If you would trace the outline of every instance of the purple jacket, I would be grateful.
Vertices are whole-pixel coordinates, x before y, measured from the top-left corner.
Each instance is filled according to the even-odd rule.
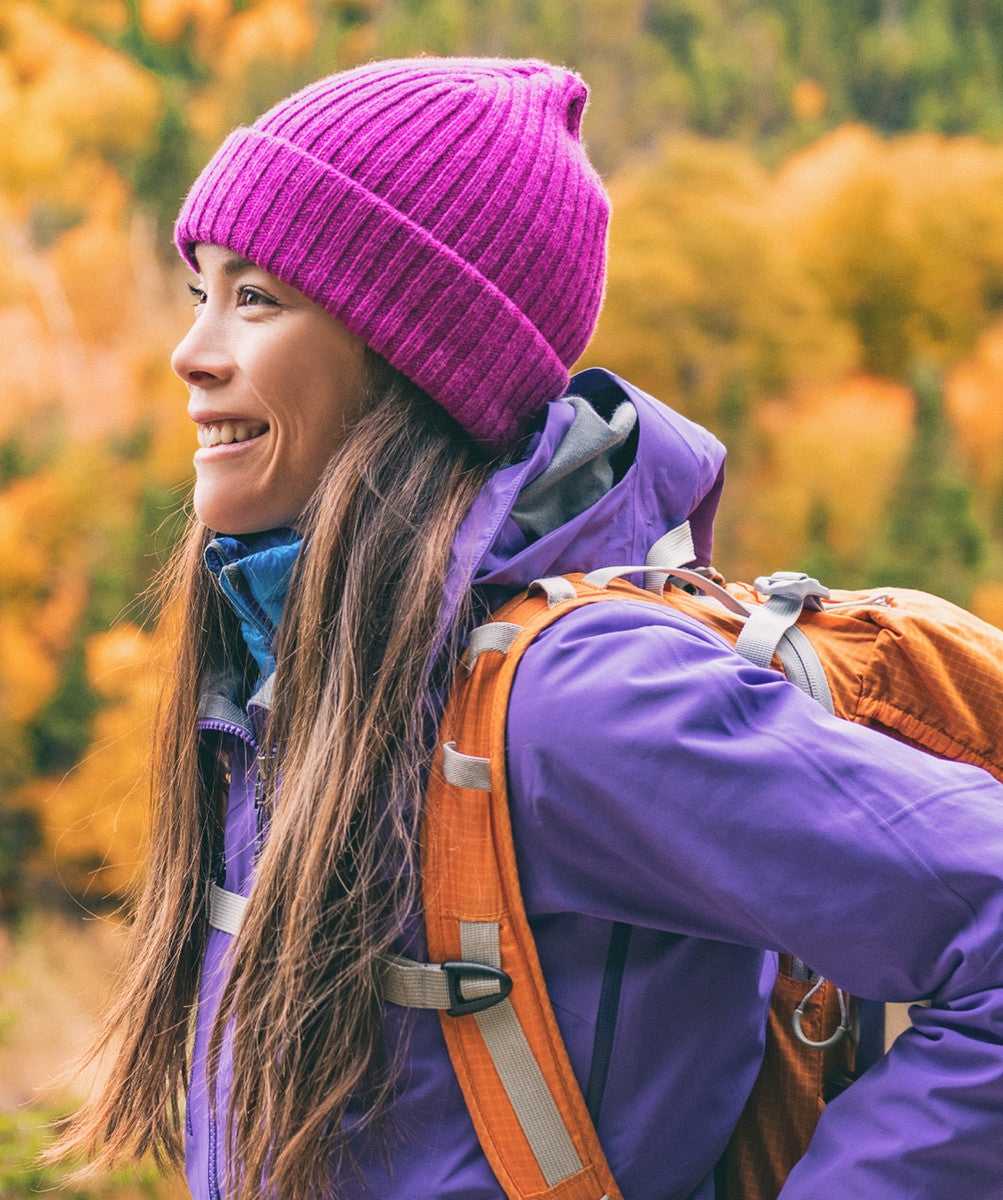
[[[625,1200],[712,1200],[712,1173],[757,1072],[776,954],[789,951],[857,995],[892,1001],[930,1000],[885,1058],[827,1108],[808,1154],[791,1175],[782,1198],[864,1197],[868,1200],[1003,1200],[1003,788],[978,769],[941,762],[873,732],[834,718],[776,674],[750,666],[711,632],[662,607],[610,604],[582,607],[545,631],[527,652],[515,680],[508,732],[510,799],[524,895],[555,1012],[579,1081],[586,1084],[612,927],[631,925],[616,1031],[597,1128]],[[639,415],[635,430],[621,426],[593,472],[566,452],[582,413],[566,399],[554,403],[525,460],[493,476],[461,531],[445,607],[471,574],[494,603],[542,574],[641,561],[660,534],[690,515],[700,556],[707,559],[724,451],[710,435],[605,372],[588,371],[572,382],[606,417],[627,397]],[[498,1200],[503,1195],[482,1155],[444,1047],[437,1014],[386,1008],[386,1038],[413,1020],[409,1058],[392,1114],[398,1140],[390,1175],[361,1134],[356,1149],[369,1185],[338,1180],[338,1196],[374,1200]],[[232,756],[232,787],[227,818],[227,889],[249,893],[254,843],[254,730],[269,688],[244,714],[222,695],[205,697],[202,736],[225,738]],[[220,1141],[205,1096],[204,1053],[231,938],[213,929],[203,970],[188,1115],[187,1176],[196,1200],[220,1197]],[[564,468],[577,504],[560,513]],[[528,501],[541,477],[559,484]]]

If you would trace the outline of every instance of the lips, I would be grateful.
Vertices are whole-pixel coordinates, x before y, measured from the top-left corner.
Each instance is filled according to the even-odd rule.
[[[198,427],[197,438],[200,447],[206,448],[250,441],[263,435],[269,429],[267,424],[255,421],[234,419],[217,422],[199,423]]]

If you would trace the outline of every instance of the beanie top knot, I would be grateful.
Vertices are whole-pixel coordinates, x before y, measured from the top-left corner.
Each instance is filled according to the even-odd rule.
[[[196,181],[182,206],[174,234],[180,253],[197,270],[196,245],[223,244],[309,296],[432,396],[482,445],[500,449],[517,437],[531,414],[565,390],[569,369],[589,340],[603,295],[608,199],[578,137],[588,89],[576,74],[535,60],[419,59],[377,62],[318,81],[278,104],[250,126],[233,131]]]

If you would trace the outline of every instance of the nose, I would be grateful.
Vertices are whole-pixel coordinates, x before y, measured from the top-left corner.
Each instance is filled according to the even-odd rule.
[[[171,356],[171,368],[190,387],[207,387],[227,379],[232,369],[232,361],[218,326],[209,313],[205,312],[195,320],[189,330],[176,347]]]

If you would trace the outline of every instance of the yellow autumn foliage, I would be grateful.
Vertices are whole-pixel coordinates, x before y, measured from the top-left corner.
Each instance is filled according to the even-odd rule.
[[[970,609],[975,615],[999,628],[1003,628],[1003,580],[991,579],[982,582],[977,585],[973,593],[970,605]]]
[[[89,639],[86,648],[87,680],[105,702],[94,719],[92,744],[83,760],[62,779],[37,780],[24,789],[19,799],[37,812],[64,883],[75,893],[100,897],[124,894],[142,862],[147,826],[145,783],[148,773],[152,713],[160,677],[154,638],[132,625],[126,623]]]
[[[129,11],[131,0],[47,0],[46,9],[63,24],[90,32],[111,37],[122,34],[129,25]]]
[[[812,79],[802,77],[794,86],[791,91],[791,106],[796,115],[805,121],[814,121],[821,117],[828,107],[829,103],[829,96],[823,85]]]
[[[87,346],[108,346],[120,338],[124,330],[131,330],[134,338],[137,313],[137,294],[131,259],[126,218],[129,194],[124,182],[110,170],[106,170],[97,185],[85,220],[67,231],[53,246],[49,260],[59,280],[73,320],[76,336]],[[107,398],[114,405],[114,395]]]
[[[825,296],[795,252],[775,211],[775,181],[740,145],[704,141],[680,134],[663,140],[656,158],[612,181],[613,216],[607,297],[598,330],[586,356],[587,363],[602,363],[699,419],[712,419],[723,392],[736,381],[753,395],[764,395],[800,380],[838,377],[856,367],[859,352],[851,329],[828,310]]]
[[[217,65],[221,76],[231,79],[244,73],[253,63],[268,62],[290,63],[305,56],[313,45],[318,31],[309,0],[260,0],[255,5],[235,15],[227,27]]]
[[[16,308],[0,308],[0,344],[4,348],[0,358],[0,441],[8,436],[15,425],[29,423],[31,416],[52,400],[59,390],[59,372],[52,344],[41,315],[25,304]]]
[[[1003,226],[997,202],[1003,182],[1003,148],[968,139],[918,133],[889,141],[860,126],[846,126],[790,158],[777,175],[777,218],[817,285],[826,293],[832,313],[852,322],[859,332],[863,367],[895,377],[919,360],[945,365],[967,352],[989,320],[1003,281]]]
[[[7,0],[0,12],[0,143],[5,148],[0,160],[0,188],[15,193],[30,189],[59,197],[61,177],[72,159],[97,153],[113,155],[135,148],[148,136],[157,114],[160,90],[154,78],[93,36],[62,23],[30,0]]]
[[[112,523],[126,515],[132,502],[121,470],[116,477],[94,471],[99,461],[84,451],[59,469],[42,471],[18,480],[0,494],[0,706],[6,716],[23,725],[34,718],[56,689],[63,663],[72,646],[90,593],[87,528],[93,522],[94,486],[97,478],[121,490],[106,497],[104,518]]]
[[[946,406],[953,426],[957,432],[959,448],[964,457],[971,475],[980,488],[988,492],[997,491],[1003,483],[1003,324],[996,324],[981,336],[972,354],[954,365],[945,379]]]
[[[41,472],[17,481],[0,495],[0,595],[5,605],[21,608],[39,603],[47,593],[52,565],[66,545],[66,525],[51,520],[69,499],[63,480],[52,472]]]
[[[755,411],[754,426],[763,446],[762,461],[745,491],[746,503],[740,516],[736,572],[743,577],[789,566],[806,553],[804,537],[812,510],[821,504],[827,513],[830,548],[845,560],[866,561],[871,539],[898,478],[909,446],[915,403],[908,387],[873,377],[858,375],[827,384],[801,387],[778,399],[765,402]]]
[[[14,612],[3,609],[0,613],[0,709],[5,717],[21,725],[30,721],[51,697],[57,685],[59,676],[58,664],[35,629]]]
[[[218,38],[223,26],[230,16],[233,6],[230,0],[140,0],[139,9],[141,23],[148,34],[159,42],[167,44],[179,41],[188,30],[193,32],[200,47],[204,51],[218,44]]]

